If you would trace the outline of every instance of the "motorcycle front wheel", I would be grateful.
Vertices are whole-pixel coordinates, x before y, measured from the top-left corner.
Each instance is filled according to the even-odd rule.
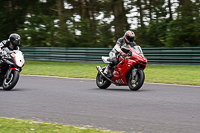
[[[128,85],[130,89],[130,90],[134,91],[138,91],[142,86],[144,82],[145,76],[145,75],[142,69],[138,69],[140,70],[137,70],[136,74],[133,79],[131,73],[128,80]]]
[[[8,75],[8,79],[5,78],[3,81],[3,89],[6,90],[12,90],[13,88],[17,83],[19,79],[19,72],[15,70],[12,70],[9,76]]]
[[[102,76],[98,71],[98,73],[96,77],[96,82],[97,86],[101,89],[107,89],[111,84],[110,80],[109,82],[104,76],[103,78],[103,74]]]

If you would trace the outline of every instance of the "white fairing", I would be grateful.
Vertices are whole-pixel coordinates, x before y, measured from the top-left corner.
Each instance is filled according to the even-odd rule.
[[[22,52],[18,50],[14,50],[15,53],[12,53],[11,55],[14,59],[17,66],[22,67],[24,65],[25,61],[24,56]]]
[[[110,58],[108,57],[102,56],[102,58],[103,62],[108,64],[109,63],[111,62],[107,60]]]

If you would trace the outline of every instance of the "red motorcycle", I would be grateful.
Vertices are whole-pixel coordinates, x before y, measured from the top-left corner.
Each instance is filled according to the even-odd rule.
[[[98,73],[96,77],[96,82],[97,86],[101,89],[105,89],[109,87],[111,84],[112,83],[119,86],[129,86],[130,90],[135,91],[139,90],[142,86],[144,82],[145,76],[144,72],[142,71],[146,68],[147,62],[146,56],[145,58],[144,55],[140,46],[135,46],[133,47],[129,47],[129,51],[128,54],[120,54],[118,60],[119,58],[119,62],[116,66],[115,65],[111,71],[111,76],[108,77],[108,76],[103,73],[105,69],[108,66],[106,66],[102,68],[99,66],[96,67],[98,71]],[[102,61],[103,59],[104,63],[110,63],[109,58],[110,57],[106,57],[102,56]]]

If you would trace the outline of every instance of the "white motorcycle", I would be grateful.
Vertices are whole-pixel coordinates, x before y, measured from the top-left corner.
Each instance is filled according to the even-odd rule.
[[[4,90],[12,90],[17,83],[19,79],[19,73],[21,72],[23,65],[24,67],[25,61],[24,56],[22,52],[19,50],[15,50],[11,51],[7,48],[3,48],[4,55],[1,55],[0,64],[0,86],[2,86]]]

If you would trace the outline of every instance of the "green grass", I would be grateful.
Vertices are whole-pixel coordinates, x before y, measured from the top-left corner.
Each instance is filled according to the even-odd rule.
[[[81,78],[85,78],[92,79],[96,78],[97,71],[96,69],[96,65],[100,65],[103,66],[104,64],[86,63],[78,63],[60,62],[49,62],[31,61],[26,61],[25,65],[22,71],[22,74],[38,75],[53,76],[66,77]]]
[[[145,70],[146,78],[145,82],[160,83],[176,84],[185,85],[193,85],[200,86],[200,65],[147,65],[147,67]]]
[[[30,61],[26,61],[26,63],[21,74],[32,75],[39,75],[54,76],[67,77],[78,78],[82,78],[95,79],[96,77],[97,72],[96,67],[97,65],[104,66],[106,65],[104,64],[92,63],[79,63],[59,62],[50,62]],[[145,82],[158,83],[178,84],[185,85],[195,85],[200,86],[200,65],[147,65],[147,66],[144,72],[146,77]]]
[[[48,123],[40,122],[36,122],[29,120],[18,120],[13,118],[13,119],[4,118],[0,118],[0,133],[116,133],[118,132],[110,131],[106,130],[96,129],[81,127],[77,127],[65,125],[60,124]]]

